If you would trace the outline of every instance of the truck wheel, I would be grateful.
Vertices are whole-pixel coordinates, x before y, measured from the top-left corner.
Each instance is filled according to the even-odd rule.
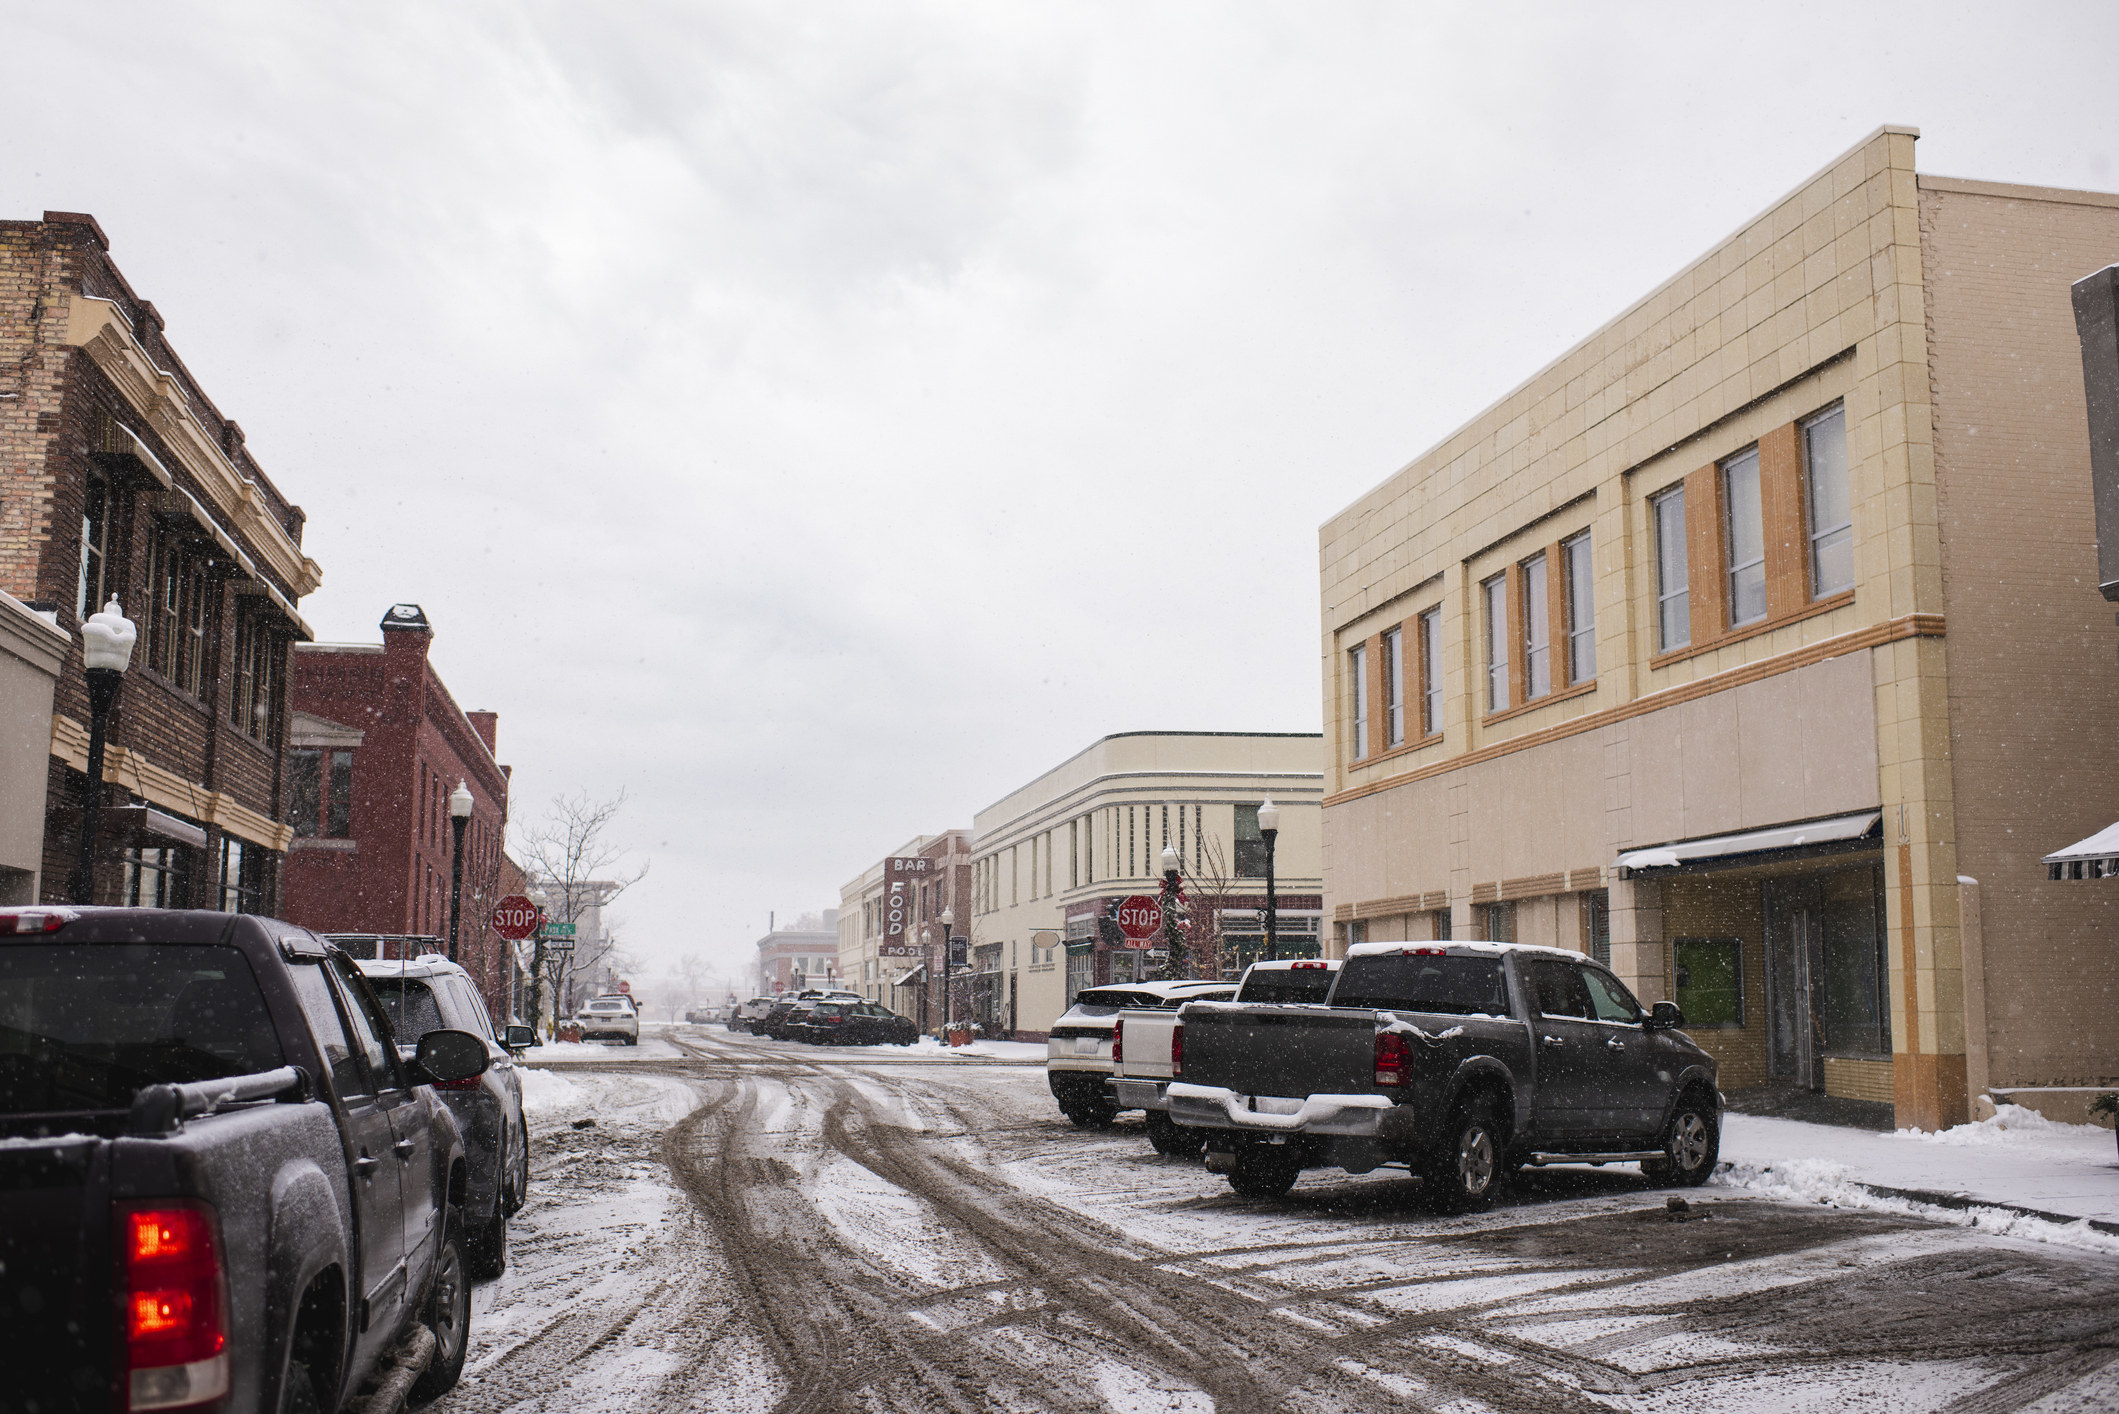
[[[282,1384],[279,1414],[322,1414],[312,1377],[307,1366],[298,1360],[290,1360]]]
[[[478,1226],[467,1242],[466,1267],[474,1281],[481,1282],[497,1279],[505,1272],[507,1220],[505,1204],[497,1201],[495,1212],[488,1221]]]
[[[1506,1160],[1507,1140],[1495,1120],[1492,1100],[1474,1097],[1457,1110],[1447,1146],[1430,1170],[1429,1178],[1444,1206],[1453,1211],[1472,1211],[1490,1202],[1502,1185],[1509,1167]]]
[[[1718,1162],[1719,1133],[1712,1108],[1693,1093],[1681,1098],[1664,1137],[1663,1147],[1667,1158],[1643,1162],[1643,1174],[1656,1183],[1698,1187],[1712,1174]]]
[[[1284,1196],[1293,1186],[1300,1174],[1300,1161],[1286,1147],[1251,1144],[1237,1149],[1229,1181],[1233,1190],[1240,1196],[1253,1199],[1276,1199]]]
[[[1063,1108],[1063,1113],[1077,1128],[1085,1130],[1097,1130],[1109,1128],[1115,1120],[1116,1111],[1108,1104],[1098,1101],[1087,1101]]]
[[[1204,1131],[1177,1125],[1165,1112],[1150,1111],[1145,1114],[1145,1127],[1152,1146],[1157,1153],[1168,1157],[1183,1158],[1196,1158],[1205,1144]]]
[[[411,1401],[426,1403],[456,1386],[466,1359],[471,1308],[471,1289],[464,1260],[461,1213],[454,1213],[438,1257],[430,1294],[420,1317],[436,1337],[436,1349],[427,1368],[412,1386]]]

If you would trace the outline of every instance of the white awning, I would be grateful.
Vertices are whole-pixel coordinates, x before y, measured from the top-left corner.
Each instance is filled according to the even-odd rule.
[[[2097,878],[2119,876],[2119,823],[2115,823],[2077,843],[2043,857],[2042,862],[2048,866],[2050,880]]]
[[[891,985],[895,987],[901,987],[915,984],[924,980],[926,969],[925,965],[921,964],[909,970],[894,980]]]
[[[1865,836],[1879,824],[1881,811],[1867,811],[1818,821],[1674,843],[1622,853],[1617,862],[1622,869],[1637,870],[1677,867],[1682,864],[1721,857],[1773,851],[1852,840]]]

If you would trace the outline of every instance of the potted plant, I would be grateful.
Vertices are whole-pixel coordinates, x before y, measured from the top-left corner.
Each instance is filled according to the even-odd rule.
[[[2115,1142],[2119,1142],[2119,1093],[2107,1092],[2094,1097],[2089,1106],[2091,1115],[2103,1115],[2112,1117],[2115,1125]]]

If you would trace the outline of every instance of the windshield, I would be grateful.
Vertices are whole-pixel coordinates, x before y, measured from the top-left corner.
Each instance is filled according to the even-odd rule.
[[[285,1061],[254,974],[238,949],[219,945],[55,945],[0,944],[0,1114],[126,1109],[139,1089],[150,1084],[200,1081],[271,1070]]]
[[[418,980],[369,975],[367,980],[389,1016],[397,1042],[406,1046],[416,1045],[428,1032],[445,1028],[448,1024],[441,1016],[436,998],[428,984]]]
[[[1510,1012],[1501,958],[1482,956],[1447,956],[1394,953],[1351,957],[1344,964],[1330,999],[1333,1006],[1447,1014],[1508,1016]]]
[[[1237,997],[1238,1002],[1271,1004],[1324,1002],[1336,975],[1330,968],[1314,968],[1253,970],[1244,980]]]

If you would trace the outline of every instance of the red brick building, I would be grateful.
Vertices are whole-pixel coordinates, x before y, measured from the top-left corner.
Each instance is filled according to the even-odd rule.
[[[522,877],[503,853],[509,770],[495,760],[497,713],[460,709],[428,659],[434,631],[417,604],[396,604],[383,617],[381,645],[304,643],[294,655],[289,686],[291,714],[287,819],[294,834],[285,867],[284,917],[319,931],[439,939],[439,944],[398,944],[391,952],[423,946],[446,952],[453,843],[448,796],[461,781],[475,801],[465,834],[460,962],[479,978],[496,1018],[511,1014],[511,949],[485,923],[510,881]]]
[[[322,577],[300,546],[305,516],[280,493],[170,345],[156,307],[138,296],[111,260],[105,233],[88,214],[46,212],[42,221],[0,221],[0,590],[49,613],[73,640],[54,691],[39,898],[64,899],[90,785],[86,776],[90,713],[78,637],[83,618],[115,597],[140,634],[108,732],[92,893],[97,902],[275,911],[289,828],[281,823],[289,644],[312,636],[294,606]]]

